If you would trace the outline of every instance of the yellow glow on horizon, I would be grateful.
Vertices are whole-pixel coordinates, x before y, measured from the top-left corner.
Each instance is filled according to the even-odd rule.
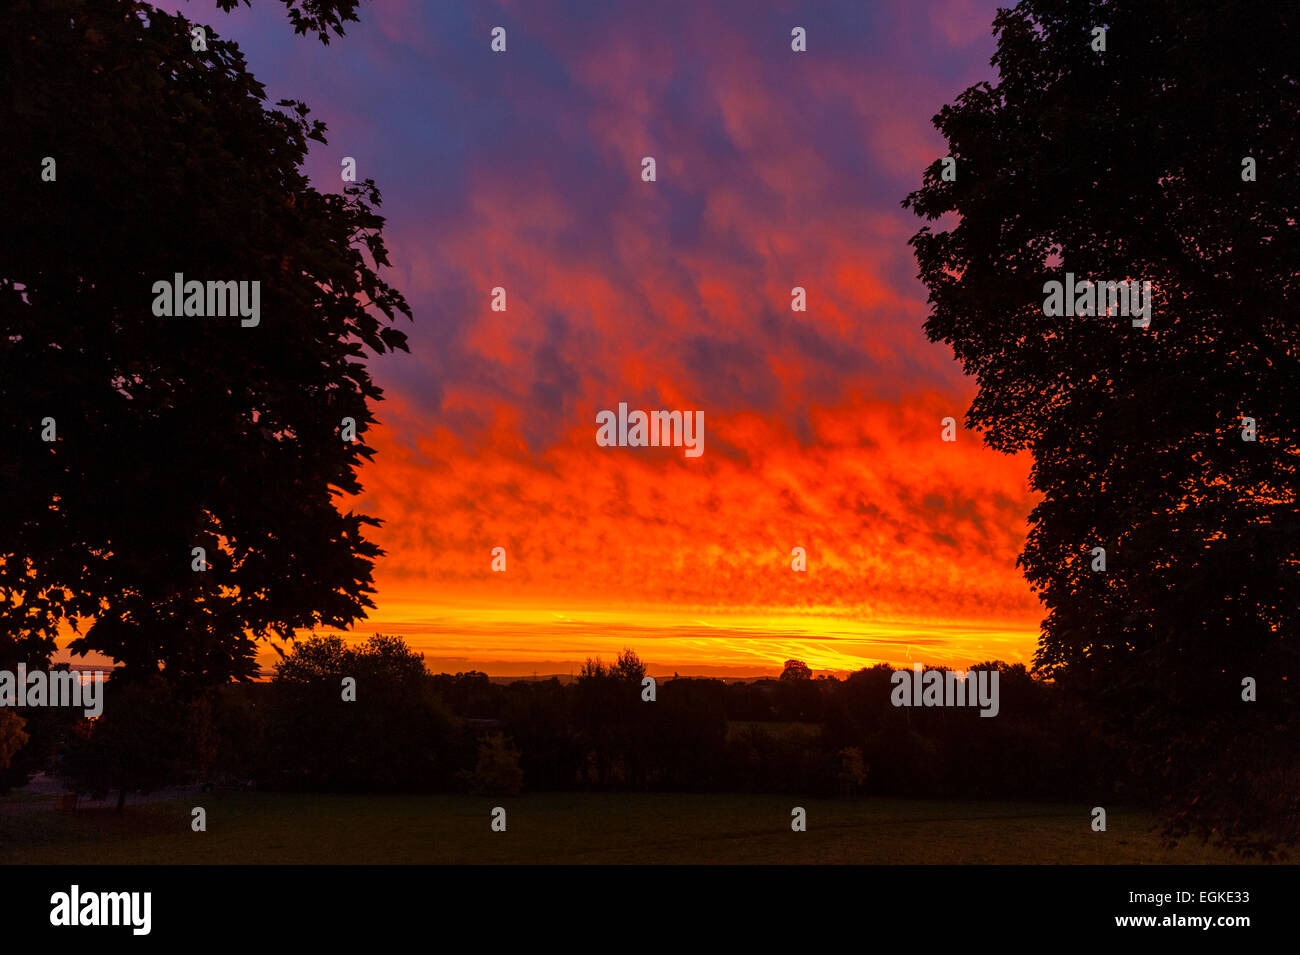
[[[383,600],[378,608],[349,631],[322,629],[319,634],[340,634],[358,643],[375,632],[401,636],[413,649],[424,654],[432,672],[453,672],[476,669],[500,676],[575,672],[588,657],[612,661],[623,649],[633,649],[655,675],[751,676],[779,672],[785,659],[800,658],[815,671],[851,672],[883,662],[899,668],[917,662],[958,667],[993,659],[1029,664],[1036,646],[1039,626],[1035,620],[990,622],[934,619],[882,620],[834,608],[735,609],[639,607],[614,609],[579,605],[530,605],[486,607],[397,597]],[[72,659],[64,648],[55,659],[89,665],[110,665],[111,661],[96,654]],[[259,664],[268,670],[278,658],[269,643],[263,643],[258,654]],[[76,635],[66,628],[58,643],[63,647]]]
[[[779,670],[785,659],[802,658],[813,670],[850,672],[882,662],[902,667],[915,661],[960,666],[991,659],[1029,663],[1039,634],[1036,620],[989,623],[939,619],[873,620],[836,608],[735,610],[642,608],[616,609],[574,606],[477,607],[409,600],[386,600],[369,619],[353,628],[350,636],[361,639],[373,632],[396,634],[429,657],[433,670],[441,669],[436,661],[465,659],[467,668],[497,668],[501,673],[552,672],[541,665],[579,664],[589,657],[611,660],[626,647],[636,651],[655,674],[668,672],[747,675]]]

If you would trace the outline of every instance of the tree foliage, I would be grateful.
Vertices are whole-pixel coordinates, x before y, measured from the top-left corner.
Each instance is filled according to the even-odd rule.
[[[96,718],[80,720],[74,728],[62,765],[62,773],[72,790],[101,798],[115,788],[119,793],[117,808],[122,810],[127,792],[148,792],[191,781],[191,773],[200,772],[211,758],[212,734],[207,700],[182,694],[175,685],[158,674],[129,674],[120,672],[105,683],[103,714]]]
[[[396,316],[411,314],[403,296],[378,276],[388,261],[374,181],[345,186],[340,194],[317,192],[300,170],[310,142],[325,143],[325,130],[302,103],[283,101],[270,108],[237,47],[207,27],[207,51],[194,51],[186,19],[128,0],[19,0],[0,9],[0,75],[5,79],[0,104],[0,200],[10,224],[0,250],[0,436],[6,451],[0,476],[0,627],[12,655],[34,661],[48,657],[61,624],[94,619],[71,648],[103,653],[133,669],[165,668],[176,679],[217,682],[254,673],[254,641],[316,625],[347,626],[371,606],[371,566],[380,551],[364,534],[376,520],[340,507],[339,497],[358,493],[357,466],[374,454],[365,437],[381,392],[366,369],[365,356],[407,347]],[[152,284],[178,273],[189,279],[260,281],[260,325],[242,328],[238,318],[154,317]],[[287,0],[290,17],[301,32],[338,29],[356,7],[350,0]],[[206,548],[208,571],[193,571],[192,548]],[[356,421],[357,442],[339,439],[345,417]],[[56,161],[56,180],[42,181],[45,156]],[[44,420],[54,419],[58,440],[41,440]]]
[[[315,34],[323,44],[329,44],[331,31],[338,36],[344,35],[344,22],[357,22],[356,10],[359,0],[280,0],[290,21],[294,26],[295,32],[301,34]],[[216,0],[216,6],[227,12],[239,6],[240,0]],[[245,6],[251,6],[251,0],[241,0]]]
[[[513,796],[519,794],[525,776],[520,766],[520,754],[501,733],[489,733],[479,742],[477,758],[473,772],[466,774],[471,794]]]
[[[999,451],[1032,451],[1031,485],[1040,492],[1020,564],[1047,608],[1036,664],[1090,701],[1129,741],[1136,762],[1156,778],[1173,812],[1170,832],[1219,832],[1246,849],[1294,838],[1300,801],[1292,716],[1300,603],[1300,515],[1297,510],[1300,353],[1296,308],[1300,187],[1297,178],[1297,10],[1243,2],[1027,0],[996,18],[998,82],[971,86],[934,118],[956,163],[956,180],[945,181],[938,161],[903,204],[931,221],[955,214],[948,229],[922,228],[912,241],[932,308],[925,328],[931,340],[948,344],[979,386],[966,421]],[[1128,317],[1047,318],[1043,284],[1068,272],[1081,279],[1151,281],[1154,299],[1149,328],[1135,328]],[[1259,702],[1243,702],[1241,681],[1259,681]],[[1257,420],[1258,440],[1242,441],[1243,416]],[[1107,27],[1105,52],[1091,48],[1095,26]],[[1106,571],[1093,570],[1094,547],[1106,549]],[[1257,164],[1256,182],[1242,179],[1246,156]]]
[[[349,646],[339,637],[314,637],[297,643],[277,668],[272,683],[263,776],[277,787],[357,791],[388,791],[425,787],[450,778],[454,771],[446,759],[453,728],[424,666],[423,656],[409,649],[401,638],[376,634],[359,646]],[[344,697],[343,680],[354,680],[355,698]]]
[[[25,720],[17,713],[9,709],[0,709],[0,772],[8,769],[13,758],[23,747],[28,740],[28,735],[25,730]]]
[[[787,681],[810,680],[813,676],[809,667],[803,660],[791,659],[785,661],[782,672],[779,678],[783,681]]]

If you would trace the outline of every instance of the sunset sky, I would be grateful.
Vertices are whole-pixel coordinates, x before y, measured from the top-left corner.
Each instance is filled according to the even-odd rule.
[[[1027,488],[1028,460],[996,454],[962,428],[955,443],[940,442],[941,418],[962,418],[973,391],[946,347],[925,341],[926,302],[907,240],[921,224],[898,204],[945,149],[929,118],[968,85],[991,77],[993,2],[647,3],[611,11],[604,2],[363,3],[360,22],[328,46],[294,34],[278,2],[224,15],[204,0],[179,9],[239,42],[270,99],[303,99],[328,126],[329,147],[315,147],[307,170],[320,190],[339,191],[342,156],[380,185],[393,268],[385,275],[411,302],[410,351],[371,363],[387,394],[356,509],[382,517],[375,611],[353,631],[403,634],[435,671],[479,668],[493,674],[568,673],[589,657],[635,648],[653,673],[774,674],[791,655],[822,671],[919,660],[960,665],[989,658],[1029,660],[1038,633],[1039,605],[1015,566],[1034,499]],[[692,459],[679,448],[600,448],[595,441],[597,411],[628,407],[704,411],[705,454]],[[808,312],[791,312],[791,287],[807,288]],[[641,182],[641,157],[656,157],[658,182]],[[808,53],[790,51],[792,27],[807,29]],[[507,52],[488,49],[493,26],[507,28]],[[490,310],[492,287],[507,289],[507,312]],[[793,547],[807,549],[807,573],[790,570]],[[491,550],[506,548],[507,572],[491,572]]]

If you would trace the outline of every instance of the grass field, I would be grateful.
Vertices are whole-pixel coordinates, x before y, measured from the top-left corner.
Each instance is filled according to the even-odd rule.
[[[1228,854],[1193,842],[1165,850],[1147,814],[1109,812],[1107,833],[1092,832],[1088,806],[881,800],[801,800],[780,796],[657,794],[537,794],[495,799],[457,795],[407,796],[348,796],[218,792],[183,801],[135,805],[119,816],[104,810],[65,812],[34,810],[0,814],[0,864],[43,863],[49,864],[148,863],[164,864],[697,863],[775,864],[826,863],[974,863],[1185,864],[1234,862]],[[503,833],[490,830],[490,811],[495,804],[507,808],[508,829]],[[790,809],[797,804],[807,809],[808,831],[790,831]],[[197,804],[207,809],[207,832],[192,833],[190,809]]]

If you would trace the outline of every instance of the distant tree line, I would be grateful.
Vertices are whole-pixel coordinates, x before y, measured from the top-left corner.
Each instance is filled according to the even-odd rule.
[[[286,790],[377,792],[467,790],[488,793],[553,790],[724,791],[1015,799],[1134,800],[1122,759],[1088,728],[1064,693],[1030,675],[1021,664],[984,663],[1000,671],[1000,714],[985,720],[972,708],[903,708],[890,705],[892,669],[884,664],[840,678],[812,676],[800,661],[790,661],[782,678],[728,683],[717,679],[679,678],[658,681],[653,702],[643,699],[645,668],[634,652],[626,651],[611,665],[589,660],[575,680],[495,682],[482,672],[432,675],[400,638],[377,635],[359,647],[332,636],[297,642],[267,682],[229,683],[196,696],[175,693],[163,679],[117,675],[107,683],[103,715],[93,722],[58,710],[25,712],[27,736],[2,781],[14,786],[39,767],[61,772],[77,790],[100,795],[196,782]]]
[[[37,768],[61,774],[77,791],[98,795],[153,790],[176,784],[324,792],[468,792],[505,795],[528,791],[784,792],[801,795],[1068,801],[1161,807],[1158,793],[1145,789],[1132,750],[1113,740],[1066,685],[1044,681],[1019,664],[988,662],[973,667],[999,673],[999,713],[984,719],[975,707],[896,707],[891,702],[893,668],[883,663],[842,677],[814,676],[801,661],[789,661],[781,677],[731,682],[701,677],[658,680],[652,702],[645,699],[645,666],[630,649],[611,664],[589,659],[575,679],[495,681],[480,671],[433,675],[399,637],[377,635],[354,647],[335,637],[317,637],[296,643],[267,682],[232,682],[195,696],[178,693],[160,676],[141,678],[122,670],[106,685],[103,715],[91,722],[68,710],[5,711],[22,716],[23,735],[7,769],[0,766],[0,787],[19,785]],[[1275,824],[1253,829],[1249,848],[1271,854],[1295,837],[1283,813]],[[1265,754],[1232,785],[1268,786],[1282,754]]]

